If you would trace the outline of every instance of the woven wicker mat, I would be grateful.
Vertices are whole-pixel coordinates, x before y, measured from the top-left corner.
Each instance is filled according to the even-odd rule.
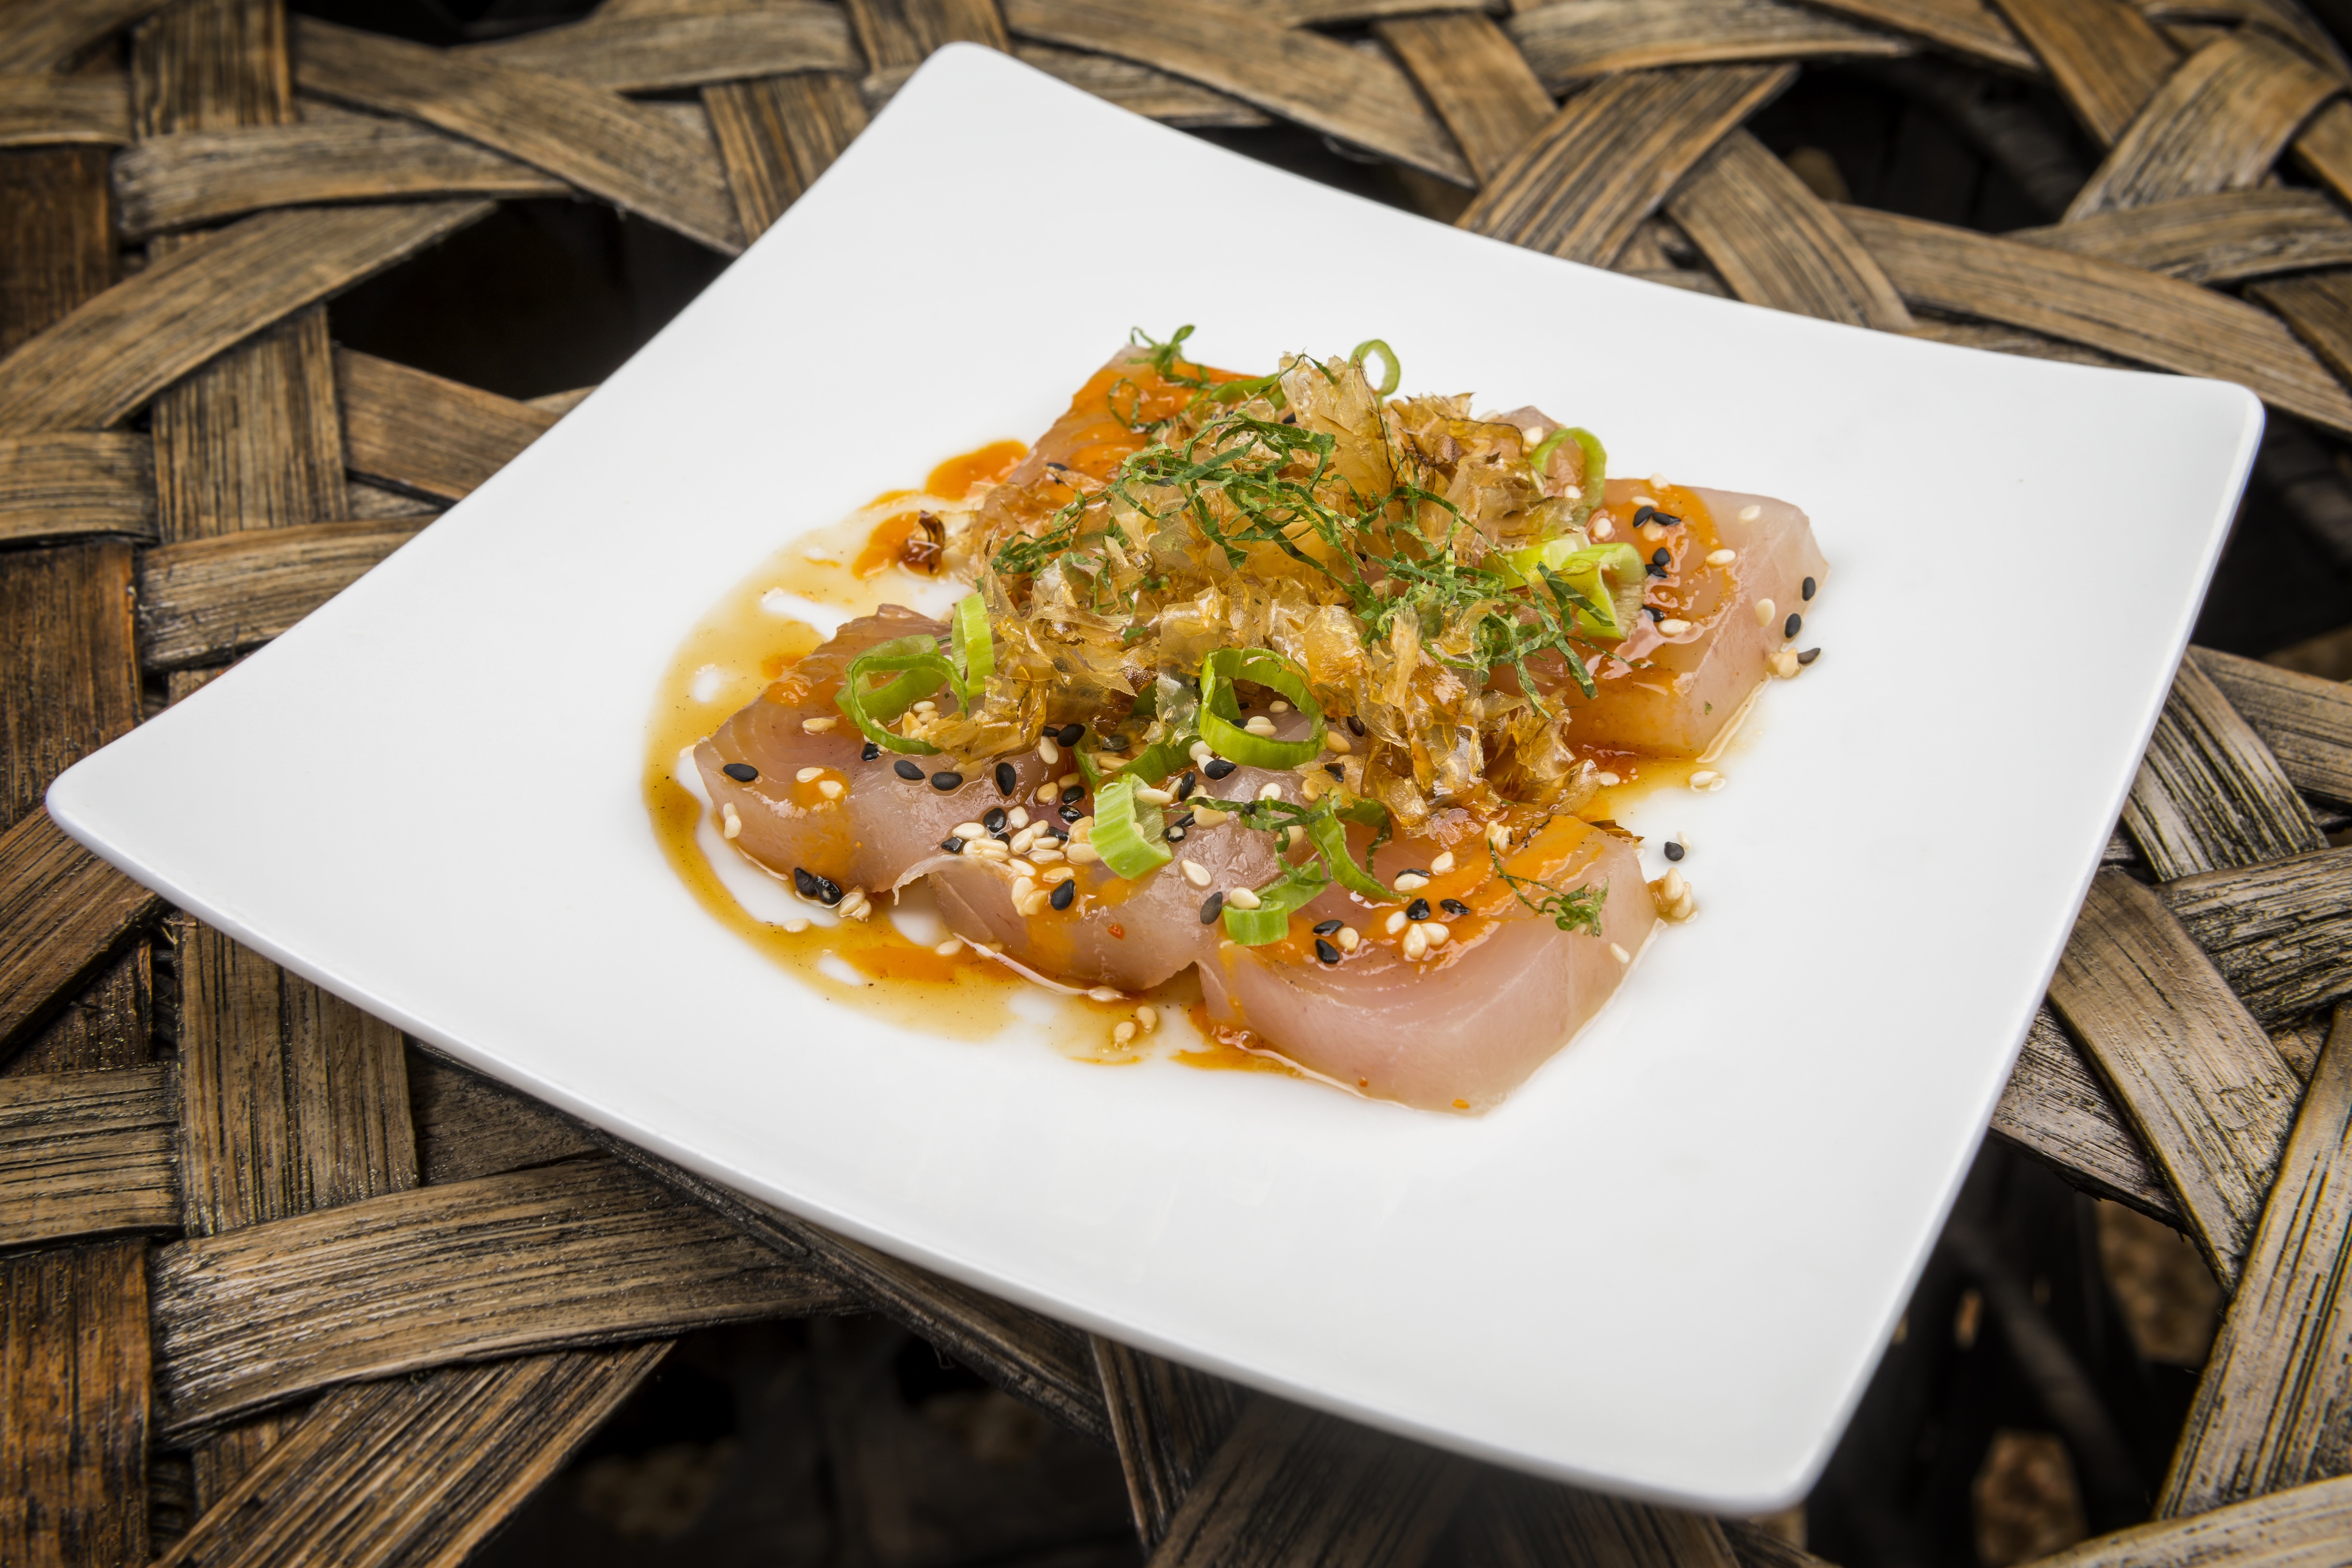
[[[1527,1481],[1240,1391],[947,1281],[688,1176],[406,1047],[397,1033],[184,917],[66,841],[38,804],[58,769],[191,689],[321,602],[496,470],[578,399],[517,402],[335,346],[320,302],[517,198],[582,193],[730,254],[778,216],[929,50],[959,39],[1006,49],[1115,103],[1189,126],[1299,124],[1397,165],[1427,206],[1481,234],[1762,305],[1894,332],[2232,379],[2321,431],[2352,437],[2352,69],[2294,0],[1562,0],[1503,16],[1444,0],[612,0],[579,24],[446,51],[289,16],[276,0],[5,0],[0,6],[0,1564],[147,1561],[151,1443],[193,1450],[194,1517],[163,1557],[190,1564],[457,1563],[565,1459],[689,1328],[734,1320],[878,1309],[1066,1423],[1115,1441],[1154,1563],[1417,1564],[1451,1523],[1479,1561],[1775,1568],[1814,1561],[1755,1528]],[[2189,657],[1994,1129],[2086,1187],[2187,1230],[2231,1298],[2151,1524],[2074,1549],[2079,1563],[2352,1562],[2352,1040],[2324,1023],[2352,990],[2352,854],[2322,833],[2352,801],[2352,690],[2201,649]],[[2004,238],[1825,202],[1742,123],[1816,60],[1875,61],[1959,102],[1985,72],[2047,81],[2105,158],[2078,189],[1983,113],[1984,143],[2063,220]],[[174,967],[177,1039],[158,1051],[150,981]],[[1357,45],[1315,28],[1370,22]]]

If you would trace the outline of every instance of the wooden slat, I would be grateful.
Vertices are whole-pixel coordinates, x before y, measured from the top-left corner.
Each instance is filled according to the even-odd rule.
[[[123,953],[108,964],[47,1020],[5,1064],[5,1074],[91,1072],[142,1067],[152,1059],[153,988],[152,944],[135,939]]]
[[[128,433],[88,433],[0,438],[0,546],[89,534],[122,535],[140,539],[153,539],[156,530],[150,437]]]
[[[2301,1085],[2211,963],[2151,892],[2117,871],[2098,873],[2053,980],[2051,1002],[2106,1078],[2174,1194],[2210,1266],[2226,1287],[2235,1284],[2301,1092]]]
[[[415,122],[337,110],[332,116],[285,126],[161,136],[130,148],[116,159],[112,171],[119,221],[125,235],[134,237],[233,218],[268,208],[345,202],[462,195],[549,197],[573,194],[572,185],[527,164]]]
[[[2293,146],[2294,162],[2333,192],[2341,200],[2352,203],[2352,103],[2340,99],[2326,106],[2309,121]]]
[[[2252,1015],[2270,1027],[2352,998],[2352,848],[2342,848],[2184,877],[2158,887],[2159,897],[2211,957]]]
[[[2194,283],[2229,283],[2278,272],[2352,264],[2352,220],[2320,193],[2282,186],[2217,193],[2114,210],[2075,221],[2010,233],[2006,237],[2090,256]]]
[[[971,42],[1003,50],[1010,47],[1006,23],[993,0],[847,0],[847,9],[863,55],[873,68],[882,70],[916,66],[934,51],[951,42]]]
[[[128,1230],[176,1229],[180,1213],[176,1177],[176,1104],[169,1069],[161,1065],[106,1071],[20,1074],[0,1077],[0,1247],[15,1247]]]
[[[0,72],[46,72],[68,67],[110,35],[126,28],[165,4],[168,0],[18,0],[0,11]]]
[[[287,12],[272,0],[179,0],[144,23],[133,36],[131,53],[132,120],[139,137],[289,122],[296,117],[287,53]]]
[[[2123,810],[2123,824],[2160,881],[2305,853],[2324,848],[2326,841],[2270,750],[2193,660],[2183,660]]]
[[[1246,1396],[1233,1384],[1097,1335],[1092,1342],[1112,1432],[1127,1482],[1139,1541],[1147,1556],[1160,1544],[1185,1496],[1239,1417]]]
[[[2135,6],[2144,16],[2161,26],[2177,22],[2223,23],[2232,26],[2260,28],[2293,46],[2320,68],[2352,80],[2352,61],[2321,23],[2296,0],[2134,0]]]
[[[620,1349],[565,1352],[341,1389],[321,1399],[310,1416],[204,1513],[160,1561],[160,1568],[276,1568],[295,1563],[333,1563],[344,1568],[454,1568],[602,1425],[668,1352],[667,1342]]]
[[[1558,95],[1581,81],[1627,71],[1748,61],[1900,57],[1916,48],[1908,40],[1858,26],[1824,12],[1776,0],[1558,0],[1512,17],[1507,28],[1546,88]]]
[[[1745,129],[1735,129],[1687,175],[1666,206],[1738,298],[1751,303],[1848,324],[1901,332],[1915,324],[1893,285],[1835,214],[1792,171]]]
[[[338,350],[333,365],[341,391],[347,463],[352,473],[452,501],[465,497],[556,423],[557,415],[450,380],[348,350]]]
[[[2340,1012],[2311,1079],[2246,1260],[2244,1275],[2222,1322],[2158,1503],[2158,1516],[2180,1518],[2324,1478],[2345,1469],[2347,1423],[2352,1416],[2352,1392],[2345,1375],[2352,1361],[2352,1012]]]
[[[2106,148],[2117,141],[2174,68],[2179,54],[2155,26],[2120,0],[1993,0],[2023,41],[2046,68],[2053,83],[2096,144]]]
[[[608,89],[304,18],[297,22],[296,35],[302,90],[366,109],[414,118],[499,151],[726,254],[739,252],[743,243],[721,172],[701,144],[655,110],[634,104]]]
[[[809,0],[776,0],[742,8],[589,19],[455,50],[457,55],[572,78],[623,92],[670,89],[802,71],[856,72],[864,66],[842,9]]]
[[[596,1145],[584,1130],[561,1114],[484,1077],[411,1048],[406,1063],[421,1179],[431,1187],[551,1163],[593,1152]]]
[[[1012,0],[1003,9],[1008,27],[1021,37],[1118,56],[1183,77],[1433,175],[1465,185],[1475,183],[1458,146],[1394,63],[1308,31],[1286,29],[1198,0],[1159,0],[1146,8],[1109,0]]]
[[[1218,0],[1254,13],[1259,19],[1285,26],[1331,26],[1403,16],[1505,9],[1486,0]]]
[[[216,663],[271,641],[365,573],[420,531],[416,518],[373,521],[341,521],[254,531],[146,551],[140,563],[139,616],[142,663],[150,670],[165,671]]]
[[[184,246],[91,299],[0,361],[0,432],[16,434],[101,427],[117,423],[187,371],[281,319],[413,254],[489,212],[490,202],[461,202],[303,209],[259,214]]]
[[[1878,28],[1915,37],[1952,53],[2010,71],[2040,75],[2042,65],[1997,11],[1983,0],[1810,0],[1812,4]]]
[[[105,148],[87,146],[0,152],[0,211],[9,214],[0,248],[0,356],[5,355],[112,282],[115,247],[110,223]]]
[[[2352,1476],[2309,1484],[2191,1517],[2121,1530],[2035,1561],[2035,1568],[2315,1568],[2341,1561],[2344,1541],[2352,1538]]]
[[[2008,1083],[1993,1113],[1990,1131],[2053,1165],[2075,1186],[2176,1226],[2182,1224],[2179,1207],[2112,1094],[2065,1034],[2047,1006],[2038,1009]]]
[[[133,1239],[25,1255],[0,1263],[0,1563],[91,1568],[144,1563],[149,1555],[145,1489],[149,1373],[143,1240]]]
[[[2339,86],[2337,80],[2263,33],[2247,30],[2209,46],[2179,67],[2153,95],[2063,214],[2068,222],[2118,209],[2251,186],[2264,178],[2295,131]]]
[[[2352,372],[2352,269],[2339,268],[2263,281],[2251,285],[2246,293],[2282,319],[2304,343],[2341,377]]]
[[[1243,1563],[1347,1563],[1351,1568],[1412,1568],[1424,1558],[1467,1491],[1474,1469],[1461,1458],[1260,1396],[1250,1402],[1232,1431],[1203,1468],[1149,1561],[1152,1568],[1223,1568]]]
[[[326,1387],[535,1350],[667,1335],[695,1325],[838,1311],[853,1301],[829,1277],[789,1261],[611,1160],[594,1159],[381,1196],[162,1247],[152,1269],[159,1426],[179,1435]]]
[[[349,509],[330,339],[324,307],[312,306],[249,339],[156,395],[152,418],[159,534],[167,545],[341,517]]]
[[[1490,179],[1556,110],[1552,99],[1509,37],[1489,18],[1474,11],[1400,18],[1376,24],[1375,31],[1421,88],[1459,145],[1475,177],[1481,183]]]
[[[1719,140],[1796,78],[1793,66],[1698,67],[1610,78],[1576,95],[1485,185],[1457,222],[1462,228],[1597,267],[1612,263],[1637,226]]]
[[[608,1151],[670,1189],[712,1211],[756,1240],[790,1256],[803,1257],[847,1287],[874,1309],[888,1315],[971,1369],[1069,1425],[1107,1443],[1114,1440],[1089,1336],[1078,1329],[899,1260],[694,1174],[600,1132],[596,1136]]]
[[[2191,650],[2190,658],[2263,739],[2296,788],[2342,805],[2352,806],[2352,686],[2200,646]]]
[[[844,74],[807,73],[718,84],[702,92],[744,233],[751,238],[761,234],[833,162],[867,123],[867,113],[855,80]]]
[[[127,83],[121,78],[0,76],[0,148],[84,143],[116,147],[130,141],[130,107]]]
[[[1242,100],[1134,61],[1021,39],[1011,49],[1017,58],[1064,81],[1136,113],[1183,127],[1256,128],[1275,123],[1271,117]]]
[[[2100,260],[1869,209],[1839,207],[1839,214],[1883,267],[1907,303],[1975,316],[2084,344],[2146,365],[2242,382],[2274,404],[2337,431],[2352,434],[2352,397],[2274,317],[2257,308],[2188,284]]]
[[[8,650],[8,677],[0,683],[0,821],[12,824],[35,810],[49,782],[73,762],[131,729],[141,716],[130,623],[131,545],[119,540],[89,540],[0,556],[0,646]]]
[[[1719,1522],[1706,1516],[1489,1470],[1466,1516],[1471,1525],[1473,1560],[1494,1563],[1498,1568],[1741,1568]]]
[[[5,1060],[79,987],[99,973],[132,936],[151,924],[163,908],[160,899],[65,836],[43,810],[36,810],[0,835],[0,1060]]]

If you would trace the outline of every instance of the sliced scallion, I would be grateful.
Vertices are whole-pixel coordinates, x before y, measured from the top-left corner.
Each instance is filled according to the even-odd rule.
[[[1217,755],[1242,765],[1268,769],[1286,769],[1312,760],[1322,752],[1326,730],[1321,706],[1311,692],[1304,672],[1283,656],[1262,649],[1222,648],[1210,653],[1202,663],[1199,733]],[[1306,739],[1289,742],[1251,733],[1244,727],[1233,683],[1244,678],[1280,693],[1311,721],[1310,734]]]
[[[1386,372],[1381,382],[1372,388],[1377,395],[1383,398],[1392,395],[1401,384],[1401,364],[1392,350],[1382,340],[1373,339],[1361,343],[1350,353],[1350,361],[1360,366],[1363,364],[1368,355],[1376,353],[1385,361]]]
[[[1169,862],[1173,853],[1164,840],[1165,821],[1160,810],[1136,799],[1139,780],[1124,774],[1102,784],[1096,792],[1092,847],[1113,874],[1133,881]]]
[[[967,699],[982,689],[994,670],[993,645],[983,596],[975,591],[958,603],[950,627],[950,660],[960,674],[959,687]]]
[[[1325,814],[1307,826],[1308,838],[1322,857],[1332,876],[1347,890],[1375,903],[1391,902],[1398,896],[1357,863],[1347,843],[1344,822],[1336,815]]]
[[[1280,941],[1287,935],[1289,916],[1313,900],[1330,881],[1313,862],[1286,869],[1284,874],[1256,892],[1258,907],[1243,910],[1228,900],[1221,912],[1226,936],[1239,946],[1260,946]]]
[[[891,751],[931,755],[940,749],[927,742],[896,734],[887,727],[903,716],[915,703],[943,685],[955,685],[955,672],[929,637],[911,636],[878,643],[852,660],[835,702],[869,740]],[[866,684],[871,676],[897,672],[894,677],[877,687]]]

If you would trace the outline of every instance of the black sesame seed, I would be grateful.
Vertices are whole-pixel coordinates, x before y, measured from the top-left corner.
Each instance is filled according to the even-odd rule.
[[[1668,566],[1672,559],[1671,550],[1664,547],[1661,547],[1654,550],[1651,558],[1652,564],[1661,567]]]
[[[1186,836],[1187,830],[1181,827],[1171,826],[1164,832],[1164,839],[1171,843],[1182,841]]]
[[[1784,622],[1783,633],[1784,637],[1792,639],[1797,636],[1802,623],[1801,614],[1791,612]]]
[[[1017,771],[1010,761],[998,763],[993,771],[993,779],[1000,794],[1009,798],[1016,792],[1019,787]]]
[[[868,741],[861,750],[861,760],[871,761],[878,758],[880,749],[877,743]]]
[[[1066,822],[1075,823],[1086,814],[1081,807],[1076,803],[1065,803],[1058,809],[1057,815]]]
[[[901,758],[894,763],[893,769],[898,776],[909,781],[920,781],[924,776],[923,768],[911,760]]]
[[[1343,922],[1338,919],[1329,919],[1315,925],[1312,928],[1314,935],[1327,936],[1336,934],[1342,927]]]
[[[1008,820],[1007,813],[1003,807],[992,807],[982,816],[982,821],[983,824],[992,834],[1003,831]]]
[[[1663,579],[1668,574],[1666,567],[1655,561],[1645,564],[1645,574],[1650,577]]]
[[[1347,727],[1352,735],[1360,737],[1366,734],[1366,727],[1360,718],[1353,715],[1348,715],[1345,720]]]
[[[949,854],[961,854],[966,842],[962,838],[951,835],[940,841],[940,847]]]
[[[1340,961],[1340,954],[1338,948],[1319,936],[1314,943],[1316,954],[1319,961],[1327,965],[1335,965]]]
[[[1049,900],[1051,906],[1057,911],[1068,910],[1074,902],[1076,891],[1075,881],[1065,881],[1055,885]]]
[[[1815,594],[1818,586],[1814,578],[1809,576],[1802,580],[1801,587],[1801,598],[1808,602]]]
[[[1465,917],[1472,914],[1469,906],[1459,899],[1448,897],[1441,901],[1440,907],[1448,914],[1457,917]]]
[[[1637,528],[1642,524],[1652,519],[1657,514],[1654,506],[1643,505],[1637,508],[1633,519],[1633,526]]]
[[[1170,823],[1171,828],[1189,830],[1195,825],[1196,818],[1195,814],[1190,811]]]
[[[1210,894],[1202,904],[1200,913],[1200,923],[1205,925],[1214,924],[1221,915],[1224,903],[1224,895],[1222,891]]]
[[[1324,770],[1336,779],[1344,780],[1345,775],[1343,767],[1338,763],[1334,762],[1323,765]]]
[[[729,778],[738,782],[747,784],[756,781],[759,777],[758,769],[751,764],[740,762],[724,764],[721,770]]]
[[[1065,747],[1072,747],[1078,744],[1085,732],[1085,725],[1078,723],[1072,723],[1062,727],[1055,735],[1056,743]]]
[[[818,897],[818,882],[814,875],[804,868],[795,866],[792,874],[795,890],[802,897],[813,899]]]
[[[1408,875],[1420,877],[1425,882],[1429,879],[1431,874],[1427,868],[1408,868],[1403,872],[1398,873],[1400,877]]]
[[[1653,512],[1653,520],[1664,526],[1678,526],[1685,520],[1678,516],[1660,510]]]
[[[1669,840],[1664,844],[1664,852],[1668,862],[1680,862],[1687,852],[1686,848],[1680,841]]]
[[[1073,784],[1061,790],[1058,799],[1062,804],[1066,805],[1083,799],[1087,792],[1084,784]]]
[[[1640,608],[1654,622],[1662,621],[1664,617],[1664,612],[1661,607],[1645,603]]]
[[[1822,650],[1817,647],[1801,652],[1798,655],[1798,661],[1801,665],[1809,665],[1820,656]]]
[[[1432,914],[1432,907],[1426,897],[1416,897],[1407,907],[1405,912],[1409,920],[1423,921],[1429,919]]]
[[[1203,765],[1202,771],[1211,780],[1221,780],[1235,770],[1237,764],[1225,758],[1216,758]]]
[[[962,774],[952,770],[942,770],[930,776],[930,783],[935,789],[943,792],[950,792],[961,787],[964,781]]]
[[[1180,800],[1188,799],[1198,786],[1198,774],[1188,770],[1181,779],[1172,792],[1175,798]]]
[[[1064,843],[1068,842],[1069,835],[1066,830],[1050,821],[1041,821],[1040,825],[1044,827],[1045,832]]]

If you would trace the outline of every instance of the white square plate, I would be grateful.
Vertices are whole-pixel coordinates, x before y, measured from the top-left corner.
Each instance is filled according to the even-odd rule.
[[[486,1071],[719,1180],[1033,1307],[1305,1402],[1507,1464],[1622,1491],[1733,1511],[1780,1506],[1810,1484],[1876,1359],[1982,1132],[2153,724],[2256,444],[2260,406],[2239,387],[1962,351],[1662,288],[1486,241],[1299,180],[1114,110],[994,53],[956,47],[934,58],[785,218],[585,404],[415,542],[229,676],[68,772],[48,799],[67,830],[144,883],[322,985]],[[1701,916],[1664,935],[1598,1022],[1501,1109],[1477,1120],[1413,1113],[1269,1075],[1081,1067],[1028,1044],[939,1041],[824,1000],[713,922],[663,861],[639,791],[654,683],[705,608],[784,541],[990,438],[1034,436],[1133,325],[1193,323],[1203,359],[1243,368],[1384,337],[1416,390],[1474,390],[1485,408],[1535,403],[1601,432],[1619,472],[1786,497],[1809,509],[1836,573],[1809,620],[1828,652],[1802,680],[1774,687],[1720,794],[1650,803],[1644,827],[1692,830]]]

